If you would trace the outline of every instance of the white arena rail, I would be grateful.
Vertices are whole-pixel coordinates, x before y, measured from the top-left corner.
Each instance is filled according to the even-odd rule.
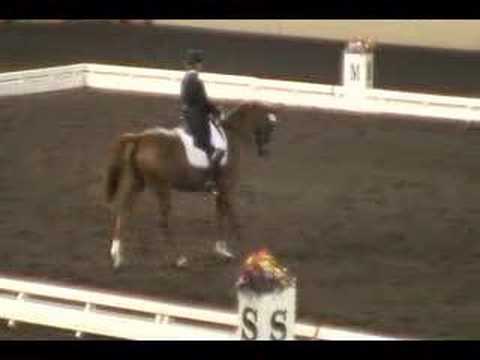
[[[282,104],[288,106],[294,106],[357,112],[363,112],[408,115],[422,117],[459,120],[467,123],[480,120],[480,99],[413,93],[374,89],[354,92],[342,86],[327,85],[299,82],[263,79],[252,77],[203,73],[202,77],[207,85],[209,94],[213,98],[227,100],[236,100],[257,99],[267,102]],[[86,86],[100,89],[134,91],[178,96],[183,71],[166,70],[92,64],[86,64],[87,72]]]
[[[76,65],[62,66],[22,71],[9,72],[0,74],[0,96],[21,95],[71,89],[85,86],[86,74],[86,66],[82,64]]]
[[[368,107],[374,111],[386,113],[405,114],[417,116],[423,116],[436,117],[444,119],[452,119],[468,121],[478,121],[480,113],[480,99],[472,98],[426,94],[374,89],[370,89],[365,92],[365,101],[371,104]]]
[[[442,121],[458,120],[467,124],[480,121],[480,99],[374,89],[353,92],[343,86],[326,85],[300,82],[271,80],[252,77],[204,73],[202,77],[207,85],[210,97],[218,99],[231,100],[258,99],[263,101],[285,105],[356,112],[408,115],[420,117],[438,118]],[[6,73],[0,74],[0,96],[19,95],[83,87],[122,91],[140,92],[175,96],[179,94],[180,82],[184,72],[180,71],[94,64],[79,64],[67,66],[61,66],[42,69]]]
[[[83,332],[117,338],[135,340],[239,340],[236,333],[240,317],[235,313],[173,304],[103,292],[67,287],[3,277],[0,280],[0,318],[8,320],[11,327],[18,321],[73,331],[79,337]],[[333,327],[296,324],[296,339],[325,340],[400,340],[392,338],[350,331]]]

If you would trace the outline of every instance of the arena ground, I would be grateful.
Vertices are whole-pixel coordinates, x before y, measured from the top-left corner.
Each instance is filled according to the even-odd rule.
[[[479,133],[459,127],[434,128],[413,123],[413,119],[397,116],[384,117],[296,108],[279,109],[280,126],[274,137],[269,160],[258,159],[252,151],[246,151],[241,184],[237,195],[244,242],[236,245],[240,258],[229,264],[219,263],[210,252],[215,236],[213,205],[197,195],[175,194],[173,228],[186,253],[192,258],[191,268],[181,271],[168,267],[165,258],[170,254],[157,227],[156,205],[148,193],[141,199],[130,229],[128,247],[131,263],[118,273],[112,271],[108,252],[111,220],[102,192],[108,149],[117,134],[157,125],[176,126],[179,106],[174,98],[84,89],[0,99],[0,236],[1,240],[0,273],[150,296],[163,300],[235,310],[236,302],[234,284],[241,260],[252,251],[265,246],[299,277],[298,317],[300,321],[357,328],[391,335],[425,338],[478,338],[479,291],[475,288],[479,266],[480,204],[477,189],[480,172],[478,165]],[[161,43],[165,62],[154,62],[159,68],[177,68],[181,50],[194,44],[208,49],[213,72],[238,73],[268,77],[305,79],[310,74],[315,82],[336,83],[340,44],[286,44],[269,39],[270,52],[257,38],[237,39],[235,54],[225,36],[214,42],[212,34],[167,31],[168,37],[159,28],[139,28],[129,31],[122,27],[95,25],[103,30],[94,37],[92,28],[70,27],[70,37],[46,27],[34,33],[32,25],[24,24],[5,30],[12,49],[7,57],[18,68],[82,62],[134,63],[145,67],[154,63],[149,53],[138,48]],[[446,90],[470,95],[478,91],[470,77],[460,69],[473,59],[466,60],[456,53],[435,57],[435,66],[429,65],[432,80],[418,69],[421,57],[407,69],[392,54],[412,54],[404,49],[392,49],[384,55],[391,60],[380,67],[383,84],[403,88],[439,88],[435,85],[442,80]],[[56,338],[53,332],[20,325],[16,331],[1,331],[2,338]],[[126,37],[121,50],[118,42],[107,48],[104,42],[123,32]],[[244,61],[237,60],[240,47],[251,51]],[[76,51],[70,46],[72,34],[78,35]],[[300,48],[280,57],[288,46]],[[439,69],[457,68],[456,76]],[[27,44],[17,45],[18,39],[27,39]],[[418,71],[422,79],[412,76]],[[458,56],[458,62],[447,62]]]
[[[267,247],[299,277],[299,319],[358,326],[391,334],[424,336],[468,335],[475,330],[476,297],[472,295],[478,266],[479,204],[475,189],[479,173],[477,163],[478,135],[454,129],[430,130],[388,126],[402,118],[378,119],[365,116],[297,109],[283,109],[280,115],[282,125],[276,134],[270,160],[257,159],[252,152],[246,152],[242,182],[238,193],[239,211],[244,240],[238,247],[241,257],[258,248]],[[240,262],[222,265],[213,258],[210,250],[215,237],[213,205],[197,195],[177,194],[174,203],[173,228],[185,251],[192,259],[191,269],[182,272],[168,268],[166,259],[169,253],[157,228],[156,203],[146,194],[140,203],[129,234],[131,240],[127,245],[132,263],[119,273],[112,272],[108,251],[111,219],[103,200],[103,175],[109,147],[114,137],[120,133],[157,125],[173,126],[176,122],[177,104],[172,98],[82,90],[64,92],[2,99],[1,130],[2,202],[0,231],[5,251],[0,254],[0,272],[155,296],[162,299],[217,306],[232,310],[235,305],[234,284]]]

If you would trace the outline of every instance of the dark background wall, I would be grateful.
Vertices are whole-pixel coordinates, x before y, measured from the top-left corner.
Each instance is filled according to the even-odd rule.
[[[344,42],[283,38],[264,35],[244,35],[195,29],[110,23],[105,21],[76,21],[63,24],[1,23],[0,27],[2,38],[2,54],[0,58],[0,72],[84,62],[90,62],[170,69],[182,69],[181,61],[185,50],[189,48],[202,48],[207,52],[207,72],[257,76],[264,78],[283,79],[328,84],[341,84],[341,59]],[[375,64],[375,87],[381,88],[467,96],[480,96],[480,91],[477,76],[480,53],[476,52],[403,47],[382,45],[377,48]]]

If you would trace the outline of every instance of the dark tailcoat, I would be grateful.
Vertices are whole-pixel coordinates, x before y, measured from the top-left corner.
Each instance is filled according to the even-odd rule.
[[[181,103],[181,116],[188,130],[194,137],[196,145],[206,151],[211,151],[210,139],[209,116],[210,114],[216,117],[220,114],[219,110],[210,102],[207,96],[203,82],[199,77],[196,71],[191,70],[187,72],[182,80],[180,97]]]

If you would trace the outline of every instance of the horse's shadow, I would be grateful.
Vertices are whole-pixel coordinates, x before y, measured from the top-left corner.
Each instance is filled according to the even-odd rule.
[[[190,255],[188,266],[180,267],[175,263],[176,258],[173,253],[169,254],[165,254],[155,259],[137,254],[133,254],[123,263],[121,267],[111,267],[113,274],[142,273],[163,274],[167,277],[173,273],[177,274],[182,273],[197,273],[223,268],[227,265],[235,267],[239,267],[241,262],[237,259],[226,259],[210,254],[207,255],[203,254]]]

